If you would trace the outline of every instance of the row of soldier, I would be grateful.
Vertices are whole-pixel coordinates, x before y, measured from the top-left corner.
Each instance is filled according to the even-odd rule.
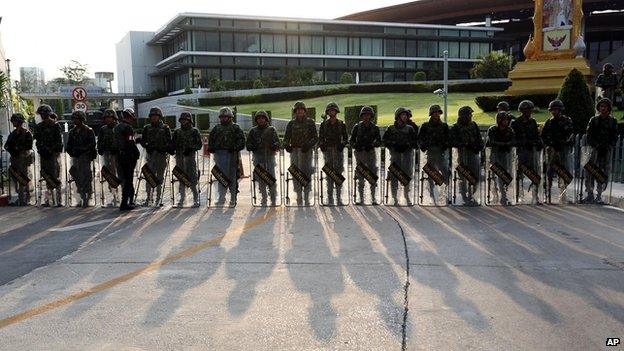
[[[326,118],[318,130],[314,121],[308,118],[305,103],[297,102],[293,107],[293,118],[287,125],[282,143],[266,112],[260,110],[254,117],[256,125],[247,135],[233,122],[233,111],[225,106],[219,112],[219,123],[209,133],[208,150],[213,156],[214,165],[209,186],[214,183],[218,193],[215,205],[224,205],[229,194],[230,207],[236,205],[240,172],[240,152],[245,148],[251,152],[253,172],[253,198],[262,206],[279,206],[280,149],[286,150],[289,160],[285,198],[289,205],[291,187],[298,206],[310,206],[315,170],[315,150],[320,148],[325,178],[324,204],[343,205],[350,200],[342,195],[345,170],[345,148],[352,148],[355,163],[353,199],[356,204],[379,204],[380,191],[376,182],[380,173],[378,149],[383,146],[389,151],[388,170],[385,195],[386,203],[412,205],[415,162],[424,164],[421,188],[427,187],[429,195],[437,203],[446,203],[445,190],[440,189],[450,178],[449,150],[453,150],[454,162],[459,165],[458,189],[462,205],[477,205],[475,180],[481,176],[481,153],[486,145],[489,149],[488,162],[501,166],[521,180],[526,172],[519,172],[512,163],[511,149],[517,150],[517,163],[535,172],[540,166],[543,147],[547,165],[556,165],[566,170],[573,169],[568,156],[574,145],[574,128],[571,120],[563,114],[564,107],[561,101],[555,100],[549,106],[551,117],[540,131],[532,115],[535,106],[528,100],[519,105],[520,116],[516,118],[509,113],[508,105],[500,103],[495,126],[489,128],[485,143],[476,123],[472,119],[473,110],[468,105],[459,109],[457,122],[451,128],[441,120],[442,111],[439,105],[432,105],[429,110],[430,119],[419,128],[411,119],[410,109],[398,108],[395,112],[395,122],[382,135],[374,120],[375,111],[369,107],[362,108],[359,122],[353,128],[349,137],[344,122],[336,117],[341,112],[337,104],[331,103],[326,106]],[[30,186],[23,179],[34,160],[32,146],[34,138],[39,156],[41,178],[46,184],[42,206],[61,206],[61,165],[60,156],[65,148],[73,163],[69,172],[76,185],[82,206],[87,206],[93,194],[93,160],[100,154],[102,161],[102,176],[108,181],[114,202],[118,201],[117,184],[122,186],[120,210],[134,209],[135,192],[134,185],[135,168],[140,157],[137,142],[145,149],[145,163],[141,169],[145,184],[146,197],[143,206],[162,205],[164,179],[170,153],[175,156],[177,175],[180,180],[178,206],[184,206],[187,187],[193,193],[193,207],[199,207],[199,174],[196,155],[203,145],[199,131],[193,126],[191,113],[182,113],[179,118],[180,128],[172,132],[162,120],[162,111],[156,106],[149,111],[149,121],[136,141],[134,133],[135,113],[130,109],[124,110],[118,124],[116,111],[106,110],[103,116],[104,124],[96,140],[94,131],[85,124],[86,115],[79,111],[72,114],[73,124],[64,147],[61,128],[55,120],[50,106],[42,105],[37,111],[43,120],[34,129],[34,136],[23,127],[24,117],[16,113],[11,119],[15,128],[4,146],[11,156],[11,169],[18,195],[16,205],[30,204]],[[598,115],[591,119],[587,128],[586,143],[593,148],[589,160],[607,175],[612,150],[617,140],[616,120],[611,116],[612,103],[607,99],[601,99],[597,105]],[[606,184],[590,174],[585,179],[585,203],[601,203]],[[502,173],[496,173],[494,185],[500,193],[499,204],[510,205],[507,193],[510,183]],[[566,202],[565,182],[561,181],[562,174],[547,166],[546,179],[550,187],[554,177],[558,178],[560,202]],[[530,186],[533,202],[538,202],[538,187]],[[423,153],[423,160],[418,160],[418,148]]]

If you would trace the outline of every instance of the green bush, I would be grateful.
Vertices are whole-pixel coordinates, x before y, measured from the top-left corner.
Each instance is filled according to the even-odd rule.
[[[206,113],[207,114],[197,114],[196,117],[196,124],[197,128],[201,131],[206,131],[210,130],[210,115]]]
[[[510,68],[509,61],[510,63],[510,58],[508,54],[496,52],[492,52],[487,55],[482,57],[480,61],[476,62],[474,66],[470,71],[471,78],[489,79],[494,78],[507,78]]]
[[[190,86],[186,86],[184,90],[184,94],[193,94],[193,92]]]
[[[416,72],[413,77],[413,81],[417,81],[417,82],[421,81],[425,81],[427,80],[427,76],[425,72],[421,71],[417,72]]]
[[[340,80],[340,84],[354,84],[355,81],[353,75],[349,72],[345,72],[341,75]]]
[[[557,97],[564,103],[565,109],[565,114],[573,120],[576,133],[584,134],[590,118],[595,114],[594,105],[588,85],[585,77],[578,69],[573,69],[566,78]]]
[[[344,108],[344,118],[348,134],[350,134],[355,124],[357,124],[360,120],[359,114],[363,106],[349,106]],[[377,112],[378,110],[377,105],[372,105],[373,110],[375,111],[375,115],[372,122],[377,123]]]
[[[258,79],[254,81],[253,84],[252,88],[255,89],[261,89],[265,88],[264,83],[259,79]]]
[[[547,108],[550,102],[556,98],[556,94],[537,94],[535,95],[507,96],[506,95],[498,96],[482,96],[475,98],[476,105],[485,112],[492,112],[497,111],[497,106],[499,102],[505,101],[509,103],[511,111],[517,110],[517,108],[521,101],[526,100],[530,100],[538,107]]]

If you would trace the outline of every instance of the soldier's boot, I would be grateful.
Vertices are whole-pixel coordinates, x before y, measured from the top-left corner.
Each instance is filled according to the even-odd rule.
[[[193,185],[191,189],[193,196],[193,203],[192,208],[197,208],[200,206],[199,197],[199,191],[198,193],[197,185]]]
[[[327,204],[331,206],[335,205],[334,204],[334,196],[333,191],[329,191],[328,193]]]
[[[87,208],[89,204],[89,197],[88,193],[82,193],[80,194],[81,198],[81,207],[83,208]]]
[[[338,205],[340,206],[344,206],[345,204],[342,194],[342,187],[337,187],[336,192],[336,196]]]
[[[118,189],[114,188],[112,188],[111,191],[113,199],[112,200],[112,207],[117,207],[118,203]]]
[[[598,184],[597,195],[596,193],[595,203],[599,205],[604,205],[605,203],[602,198],[603,189],[603,185],[602,184]]]
[[[146,190],[146,199],[143,204],[144,207],[148,207],[152,203],[153,195],[153,188],[149,187]]]
[[[587,192],[587,193],[586,197],[582,200],[583,203],[590,204],[594,203],[594,196],[593,191],[591,192]]]
[[[541,204],[539,199],[538,192],[538,187],[536,186],[534,186],[531,192],[532,194],[532,202],[530,202],[534,205],[539,205]]]
[[[176,205],[176,207],[183,207],[185,203],[185,199],[186,193],[185,187],[180,187],[179,192],[179,199]]]
[[[405,187],[404,190],[404,198],[405,196],[407,206],[411,206],[413,205],[412,200],[410,196],[410,189],[407,187]]]
[[[267,204],[267,192],[266,187],[264,184],[260,184],[259,188],[260,196],[260,205],[262,206],[266,206]]]

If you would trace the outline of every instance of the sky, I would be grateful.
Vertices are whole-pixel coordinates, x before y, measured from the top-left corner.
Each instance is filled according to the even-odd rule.
[[[58,69],[74,59],[89,66],[90,76],[95,72],[116,72],[115,46],[128,31],[156,31],[180,12],[192,12],[329,19],[357,12],[408,2],[410,0],[378,0],[372,1],[350,0],[324,0],[304,1],[264,0],[260,1],[236,0],[223,1],[207,0],[172,0],[164,2],[157,1],[137,0],[78,1],[62,0],[34,1],[30,0],[4,0],[0,10],[0,33],[6,56],[11,60],[12,80],[19,80],[19,67],[39,67],[44,69],[46,81],[62,75]]]

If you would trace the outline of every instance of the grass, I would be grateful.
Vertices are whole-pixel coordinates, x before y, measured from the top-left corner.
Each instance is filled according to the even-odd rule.
[[[346,106],[365,105],[377,105],[379,113],[379,125],[391,125],[394,120],[394,110],[401,105],[411,109],[416,122],[420,125],[428,119],[428,109],[430,105],[436,103],[443,106],[443,99],[431,93],[380,93],[376,94],[344,94],[308,99],[304,101],[308,107],[316,107],[317,117],[323,112],[327,103],[334,101],[342,108]],[[475,102],[475,97],[485,95],[503,95],[503,93],[489,92],[487,93],[453,93],[449,95],[449,111],[448,118],[449,124],[453,124],[457,119],[457,112],[459,108],[466,105],[470,106],[475,110],[474,119],[479,125],[491,125],[495,123],[495,112],[485,113],[478,108]],[[295,101],[285,101],[268,103],[241,105],[237,106],[239,112],[247,114],[260,110],[270,110],[274,118],[291,118],[291,109]],[[544,110],[533,115],[539,123],[548,119],[548,112]],[[212,105],[211,110],[220,108]]]

